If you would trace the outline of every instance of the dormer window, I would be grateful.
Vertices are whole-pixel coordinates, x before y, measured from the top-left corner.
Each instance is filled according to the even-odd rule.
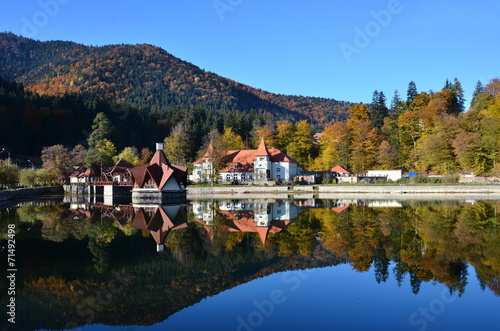
[[[238,163],[234,164],[234,169],[240,169],[240,165],[241,164]]]

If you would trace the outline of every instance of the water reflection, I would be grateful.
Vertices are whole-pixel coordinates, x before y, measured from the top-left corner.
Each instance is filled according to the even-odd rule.
[[[20,275],[19,280],[18,307],[23,329],[58,328],[95,323],[129,325],[149,325],[164,320],[174,313],[203,299],[254,279],[281,271],[323,267],[349,263],[358,273],[374,269],[375,282],[382,283],[392,277],[398,284],[409,283],[414,294],[418,294],[423,281],[445,284],[451,293],[462,295],[468,283],[477,281],[468,275],[468,265],[473,267],[482,289],[500,295],[500,254],[499,201],[452,201],[292,200],[255,199],[251,200],[210,200],[192,201],[186,205],[157,205],[107,204],[98,201],[34,202],[20,204],[15,208],[1,212],[1,227],[16,223]],[[7,238],[2,237],[3,248]],[[159,313],[150,314],[152,308]]]

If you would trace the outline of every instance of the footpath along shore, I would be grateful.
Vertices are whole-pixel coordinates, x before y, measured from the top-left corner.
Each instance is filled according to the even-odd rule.
[[[388,199],[392,200],[407,199],[477,199],[500,200],[500,185],[496,184],[488,185],[465,185],[327,185],[283,186],[228,186],[198,187],[188,186],[187,191],[187,199],[194,199],[219,198],[226,199],[269,198],[282,199],[286,198],[305,199],[313,198],[322,199]]]

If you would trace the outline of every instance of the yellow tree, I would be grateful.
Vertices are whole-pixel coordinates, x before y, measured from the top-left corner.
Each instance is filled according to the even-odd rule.
[[[188,162],[191,157],[192,153],[193,144],[188,131],[185,127],[184,123],[181,122],[173,128],[169,136],[165,138],[164,142],[164,146],[163,150],[168,159],[175,164],[184,165]]]
[[[265,141],[268,146],[273,147],[277,146],[273,128],[269,125],[262,125],[264,126],[256,127],[254,130],[252,134],[253,138],[253,147],[257,147],[262,137]]]
[[[288,152],[288,145],[292,142],[292,138],[295,132],[295,126],[292,122],[285,120],[281,120],[276,122],[276,133],[275,137],[276,141],[276,147],[280,149],[284,152]]]
[[[363,120],[358,122],[356,129],[351,131],[351,143],[350,166],[353,171],[359,173],[370,169],[374,167],[376,163],[377,147],[378,136],[376,129],[372,127],[372,123],[368,120]]]
[[[327,170],[337,165],[344,167],[348,167],[349,146],[347,136],[348,138],[348,132],[346,124],[342,122],[336,122],[333,124],[328,126],[323,130],[320,143],[320,155],[316,160],[314,166],[315,170],[321,171],[322,170]]]
[[[361,172],[371,169],[376,163],[376,157],[378,141],[378,135],[369,118],[369,108],[363,104],[355,104],[349,111],[349,118],[347,122],[347,128],[349,133],[351,149],[349,160],[350,168],[355,172]]]
[[[114,162],[116,162],[123,158],[124,159],[130,163],[131,165],[136,166],[140,164],[140,159],[138,153],[138,151],[136,147],[126,147],[121,151],[122,152],[113,158]]]
[[[231,128],[230,127],[226,127],[222,136],[222,140],[227,150],[241,150],[246,148],[246,147],[241,136],[233,132]]]
[[[311,157],[313,136],[311,125],[305,120],[303,120],[296,124],[294,132],[290,136],[290,141],[287,147],[287,154],[294,158],[301,164],[305,167],[308,167],[310,158]]]

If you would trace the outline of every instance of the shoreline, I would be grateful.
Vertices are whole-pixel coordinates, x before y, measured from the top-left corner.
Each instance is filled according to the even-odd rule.
[[[500,184],[474,185],[465,184],[449,185],[366,185],[315,185],[293,186],[230,186],[196,187],[188,186],[186,196],[187,200],[223,199],[320,199],[381,200],[414,200],[500,200]],[[30,188],[0,192],[0,206],[40,198],[45,198],[53,196],[61,196],[65,193],[60,185],[54,187]]]
[[[61,186],[49,186],[51,187],[31,188],[25,188],[16,190],[6,191],[0,191],[0,205],[3,205],[12,202],[22,201],[26,200],[30,200],[34,198],[48,197],[54,195],[63,195],[63,190]]]
[[[387,199],[391,200],[410,199],[477,199],[500,200],[500,185],[496,184],[486,185],[459,185],[351,185],[318,185],[296,186],[248,186],[244,187],[238,186],[216,187],[187,187],[187,199],[224,198],[276,198],[280,199],[289,198],[308,199],[312,198],[323,199]]]

